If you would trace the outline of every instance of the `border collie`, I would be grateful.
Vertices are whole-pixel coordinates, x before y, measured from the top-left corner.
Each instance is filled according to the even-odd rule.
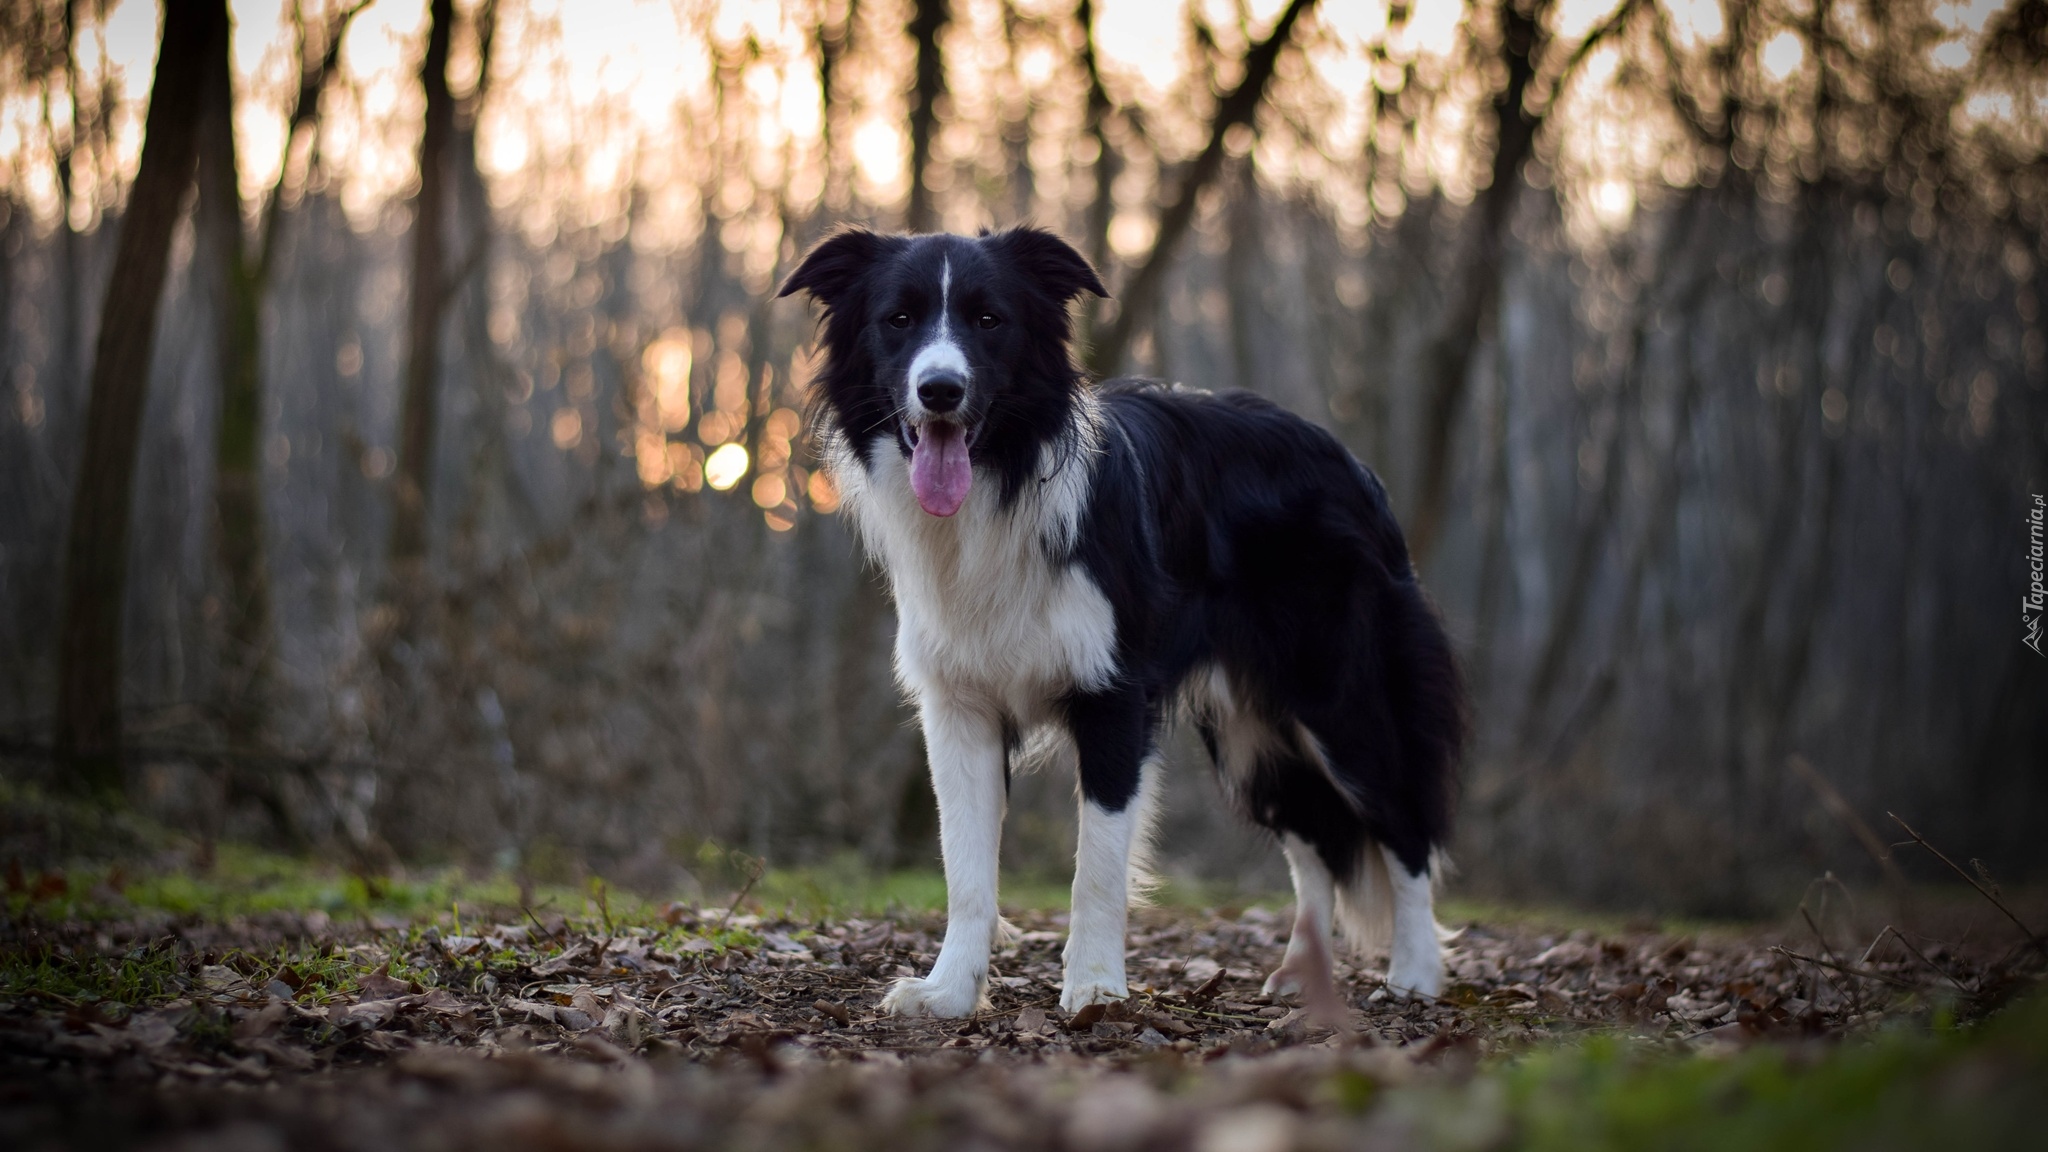
[[[1343,1006],[1332,980],[1332,930],[1339,925],[1363,948],[1389,947],[1388,988],[1397,995],[1437,995],[1444,970],[1432,902],[1432,860],[1447,838],[1465,719],[1462,686],[1444,631],[1419,585],[1382,485],[1327,432],[1249,393],[1207,394],[1130,378],[1090,384],[1071,358],[1070,300],[1106,291],[1085,259],[1049,232],[1023,227],[977,237],[841,232],[816,245],[777,293],[809,292],[823,307],[823,365],[813,387],[824,456],[867,549],[886,570],[899,616],[895,658],[900,680],[918,706],[939,814],[950,920],[930,975],[897,981],[883,1003],[893,1013],[958,1017],[983,1009],[992,944],[1005,929],[997,905],[998,851],[1012,757],[1036,736],[1078,762],[1079,834],[1061,1005],[1066,1011],[1127,996],[1124,937],[1159,768],[1160,731],[1172,711],[1185,708],[1243,815],[1277,834],[1292,874],[1298,910],[1283,961],[1265,985],[1341,1026]]]

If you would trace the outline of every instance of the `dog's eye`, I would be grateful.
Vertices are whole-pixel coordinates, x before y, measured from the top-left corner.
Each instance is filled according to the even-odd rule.
[[[991,329],[997,327],[1001,322],[1000,318],[992,313],[982,313],[978,319],[978,324],[981,329]]]
[[[909,328],[911,319],[907,312],[899,311],[889,316],[886,321],[890,326],[899,329]]]

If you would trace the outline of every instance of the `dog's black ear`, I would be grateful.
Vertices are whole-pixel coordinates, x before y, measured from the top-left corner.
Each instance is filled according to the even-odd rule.
[[[1086,292],[1106,298],[1108,293],[1086,258],[1063,240],[1048,231],[1030,227],[1017,227],[993,236],[984,241],[991,249],[1005,257],[1049,294],[1063,302]]]
[[[843,297],[850,287],[890,250],[896,239],[882,236],[861,228],[850,228],[828,238],[814,246],[778,290],[777,298],[785,297],[799,291],[808,291],[815,298],[829,306]]]

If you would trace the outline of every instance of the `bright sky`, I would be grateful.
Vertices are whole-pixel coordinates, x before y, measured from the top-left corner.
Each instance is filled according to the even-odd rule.
[[[504,0],[493,71],[493,90],[480,131],[481,161],[501,208],[518,205],[535,228],[547,212],[601,216],[617,211],[626,188],[682,189],[674,203],[648,205],[650,217],[675,217],[669,236],[694,235],[701,194],[744,198],[748,190],[712,186],[705,170],[737,170],[761,187],[788,185],[794,199],[814,194],[821,107],[807,37],[816,5],[801,0]],[[329,95],[321,144],[350,213],[362,221],[412,181],[421,102],[414,71],[424,24],[425,0],[377,0],[354,22],[344,47],[342,82]],[[1148,107],[1156,136],[1187,148],[1202,126],[1173,94],[1190,52],[1185,4],[1196,4],[1233,53],[1237,0],[1097,0],[1097,36],[1118,94]],[[239,105],[237,133],[246,191],[253,198],[273,182],[281,156],[283,120],[296,69],[286,0],[246,0],[233,4]],[[1635,181],[1658,173],[1656,126],[1603,98],[1616,61],[1609,48],[1588,61],[1572,106],[1575,140],[1564,151],[1596,178],[1591,202],[1611,224],[1627,220]],[[83,172],[80,181],[107,202],[132,174],[155,47],[158,8],[145,0],[116,0],[104,26],[87,30],[79,49],[88,84],[110,73],[120,85],[112,174]],[[1055,73],[1070,64],[1042,46],[1027,53],[1006,81],[996,0],[955,0],[955,26],[948,41],[956,110],[988,118],[1017,83],[1039,86],[1043,97],[1073,96]],[[1342,104],[1323,127],[1330,154],[1347,155],[1363,130],[1371,50],[1386,38],[1386,0],[1330,0],[1317,17],[1326,34],[1309,52],[1310,67]],[[885,203],[903,194],[907,147],[900,112],[909,47],[898,63],[852,60],[843,76],[857,111],[850,135],[860,193]],[[19,95],[0,105],[0,172],[45,216],[56,204],[39,103]],[[712,44],[734,49],[751,38],[762,54],[740,74],[747,140],[709,143]],[[1462,0],[1417,0],[1408,29],[1385,46],[1396,59],[1441,55],[1453,45],[1466,8]],[[1958,37],[1933,48],[1930,58],[1949,68],[1969,60],[1970,38],[2001,5],[1995,0],[1940,4],[1934,15]],[[1711,41],[1723,33],[1721,0],[1661,0],[1685,42]],[[862,32],[875,42],[899,39],[908,0],[867,0]],[[1612,11],[1617,0],[1562,0],[1558,26],[1567,38],[1582,35]],[[1800,69],[1806,51],[1799,36],[1787,31],[1764,47],[1764,72],[1780,80]],[[1463,120],[1437,126],[1432,169],[1455,173],[1468,131]],[[1055,26],[1071,17],[1071,0],[1020,0],[1019,8]],[[1254,28],[1268,27],[1285,0],[1248,0]],[[458,92],[474,77],[475,57],[459,40],[454,68]],[[1297,178],[1316,179],[1312,157],[1289,156],[1278,167],[1300,166]],[[82,203],[73,210],[84,224],[93,208]],[[343,0],[304,0],[310,10]]]
[[[632,170],[628,144],[593,148],[599,135],[656,143],[675,130],[679,110],[700,102],[712,64],[702,31],[729,45],[751,34],[783,69],[748,76],[749,97],[773,109],[777,129],[759,143],[770,146],[818,134],[818,100],[805,40],[811,5],[753,0],[519,0],[504,4],[495,65],[494,107],[483,132],[483,164],[492,176],[507,176],[536,159],[571,153],[594,185],[614,182]],[[345,83],[329,105],[324,145],[328,157],[346,157],[346,199],[357,213],[408,185],[420,102],[413,73],[425,21],[423,0],[375,0],[350,29],[344,52]],[[240,76],[238,140],[247,193],[268,188],[280,162],[283,120],[295,70],[286,0],[242,0],[233,4],[236,66]],[[1161,0],[1099,0],[1097,35],[1106,67],[1141,101],[1160,99],[1182,73],[1188,43],[1183,8],[1163,19]],[[157,33],[157,6],[139,0],[116,0],[103,28],[93,30],[80,53],[89,77],[112,72],[125,97],[115,151],[124,181],[133,168]],[[54,203],[37,105],[20,99],[0,110],[0,172],[23,186],[39,206]],[[1318,59],[1329,79],[1357,91],[1368,74],[1362,50],[1385,31],[1385,3],[1329,3],[1322,19],[1346,50]],[[862,125],[855,135],[856,160],[880,192],[899,179],[904,143],[893,117]],[[1416,49],[1440,51],[1450,44],[1462,10],[1458,0],[1421,0],[1411,39]],[[1236,0],[1196,0],[1213,27],[1233,27]],[[1025,0],[1023,10],[1054,22],[1070,15],[1065,0]],[[1285,0],[1250,0],[1254,27],[1268,26]],[[957,3],[959,23],[975,22],[986,0]]]

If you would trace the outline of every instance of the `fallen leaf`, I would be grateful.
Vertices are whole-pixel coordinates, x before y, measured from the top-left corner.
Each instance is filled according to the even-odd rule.
[[[130,1042],[142,1049],[148,1050],[161,1049],[177,1040],[177,1027],[186,1013],[181,1009],[141,1014],[133,1017],[125,1030]]]
[[[360,978],[357,983],[361,999],[367,1001],[393,998],[405,995],[412,991],[412,987],[407,982],[395,979],[383,972],[373,972]]]
[[[1078,1033],[1087,1031],[1104,1018],[1107,1012],[1107,1006],[1101,1003],[1096,1003],[1085,1006],[1073,1014],[1064,1027],[1068,1033]]]
[[[507,998],[504,1002],[505,1006],[515,1011],[523,1013],[532,1018],[551,1024],[556,1022],[557,1007],[553,1005],[516,998]]]
[[[198,975],[199,986],[204,990],[211,992],[222,992],[246,989],[246,982],[240,974],[229,968],[219,965],[208,965],[201,968]]]
[[[608,1062],[624,1062],[630,1058],[627,1053],[596,1033],[589,1033],[576,1037],[572,1042],[579,1050]]]
[[[585,946],[580,943],[573,946],[560,955],[537,965],[533,966],[532,970],[536,976],[551,976],[578,969],[578,962],[586,950]]]
[[[259,1037],[239,1042],[240,1046],[249,1051],[263,1056],[275,1065],[301,1071],[312,1068],[315,1063],[313,1056],[303,1049],[268,1037]]]
[[[233,1035],[237,1041],[246,1041],[268,1036],[275,1032],[282,1023],[286,1014],[285,1004],[281,1001],[274,1000],[269,1004],[236,1022],[233,1029]]]

